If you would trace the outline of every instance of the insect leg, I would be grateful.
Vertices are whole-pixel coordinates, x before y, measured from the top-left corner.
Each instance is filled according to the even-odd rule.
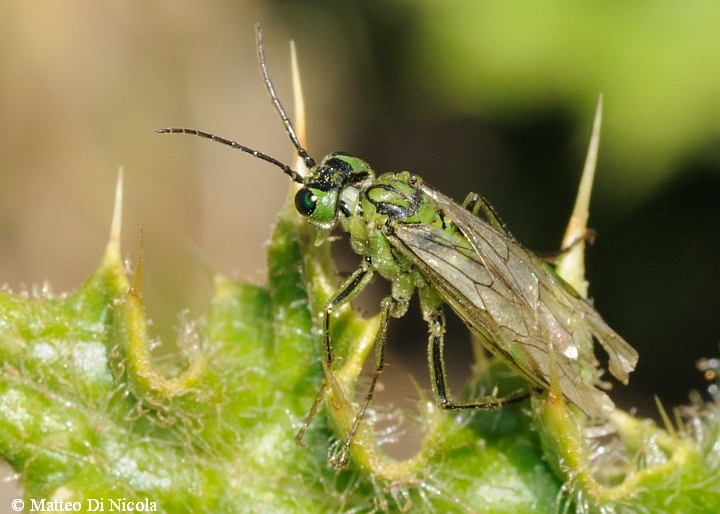
[[[373,275],[373,271],[368,260],[363,260],[361,266],[341,285],[339,289],[325,304],[323,338],[325,350],[325,361],[329,370],[334,358],[330,335],[330,319],[334,310],[342,306],[353,299],[362,292],[370,281]]]
[[[542,260],[552,265],[556,265],[561,257],[570,252],[573,248],[582,243],[586,243],[591,245],[594,244],[596,233],[592,228],[586,228],[584,233],[570,242],[570,244],[556,252],[539,254],[538,255]]]
[[[308,413],[301,427],[297,433],[295,439],[296,445],[305,447],[303,440],[305,431],[309,428],[313,420],[317,413],[317,408],[324,399],[327,387],[327,381],[324,380]]]
[[[436,290],[430,286],[425,286],[419,291],[423,315],[428,324],[429,329],[428,358],[432,387],[435,394],[437,404],[440,408],[448,410],[465,409],[494,410],[504,405],[518,402],[527,398],[532,394],[530,390],[517,391],[503,397],[489,396],[481,397],[471,402],[463,403],[457,403],[452,400],[446,374],[443,353],[445,325],[445,319],[442,307],[442,300]]]
[[[463,203],[463,207],[477,216],[481,216],[490,223],[491,226],[503,234],[509,234],[509,232],[505,225],[501,220],[495,210],[486,199],[479,194],[470,192]]]
[[[335,462],[335,466],[340,469],[344,468],[348,458],[350,446],[355,435],[363,418],[367,408],[372,400],[377,381],[384,367],[385,359],[384,361],[385,352],[387,328],[391,310],[397,302],[390,295],[382,300],[381,305],[381,320],[374,344],[375,350],[372,379],[363,403],[355,419],[341,450],[340,454]]]
[[[500,219],[493,207],[489,204],[485,198],[478,194],[470,192],[463,203],[463,207],[477,216],[480,216],[488,222],[493,228],[506,235],[510,235],[510,232]],[[595,237],[595,232],[591,229],[586,229],[585,233],[580,237],[571,242],[568,246],[555,253],[545,254],[539,255],[543,260],[550,264],[556,264],[559,258],[568,252],[575,246],[583,242],[593,244]]]
[[[338,308],[354,298],[366,287],[373,275],[373,272],[368,261],[364,260],[360,267],[345,281],[334,295],[326,302],[324,312],[324,321],[323,338],[325,367],[329,370],[334,358],[330,336],[330,320],[333,310]],[[309,427],[316,414],[319,404],[323,401],[328,384],[325,379],[302,426],[296,435],[295,440],[297,445],[304,446],[302,441],[305,432]]]

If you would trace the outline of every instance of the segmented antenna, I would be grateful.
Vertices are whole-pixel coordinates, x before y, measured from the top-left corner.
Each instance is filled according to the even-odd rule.
[[[266,63],[262,38],[262,31],[259,24],[256,24],[256,38],[258,58],[265,86],[271,98],[273,104],[298,155],[303,161],[307,168],[311,169],[315,166],[315,162],[301,145],[290,120],[281,104],[270,79]],[[206,132],[190,128],[161,128],[154,130],[158,133],[181,133],[193,135],[215,141],[250,154],[255,157],[277,166],[295,182],[303,184],[303,177],[287,165],[268,155],[240,144],[234,141]]]
[[[281,119],[294,147],[295,147],[298,155],[303,161],[306,167],[310,170],[315,166],[315,162],[301,145],[290,120],[280,102],[268,73],[264,51],[264,47],[262,37],[262,31],[259,23],[255,25],[256,35],[256,41],[258,58],[263,77],[263,81],[270,96],[274,106]]]
[[[268,155],[240,144],[234,141],[206,132],[189,128],[161,128],[154,131],[158,133],[179,133],[190,134],[212,140],[250,154],[257,158],[273,164],[277,166],[295,182],[302,184],[303,180],[302,176],[287,165]]]

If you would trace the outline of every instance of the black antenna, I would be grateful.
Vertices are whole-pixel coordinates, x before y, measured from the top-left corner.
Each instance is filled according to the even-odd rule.
[[[264,83],[276,110],[283,122],[286,131],[289,136],[294,147],[307,168],[311,169],[315,166],[315,162],[300,144],[292,124],[278,98],[273,85],[269,77],[265,58],[260,25],[256,23],[256,37],[258,57]],[[181,133],[194,135],[218,142],[250,154],[255,157],[277,166],[295,182],[303,184],[303,177],[287,165],[268,155],[240,144],[234,141],[215,135],[211,133],[189,128],[163,128],[154,130],[158,133]]]
[[[303,161],[305,165],[308,169],[312,169],[315,165],[315,161],[310,157],[308,153],[300,144],[292,124],[280,102],[269,76],[264,51],[264,47],[262,37],[262,31],[259,23],[255,25],[256,35],[256,41],[259,64],[263,75],[263,81],[270,96],[276,110],[283,122],[285,129],[289,136],[293,145],[296,149],[298,155]]]
[[[250,154],[260,159],[273,164],[280,168],[295,182],[302,184],[304,179],[300,174],[292,169],[287,165],[263,153],[240,144],[234,141],[206,132],[189,128],[161,128],[154,131],[158,133],[179,133],[190,134],[212,140],[242,151]]]

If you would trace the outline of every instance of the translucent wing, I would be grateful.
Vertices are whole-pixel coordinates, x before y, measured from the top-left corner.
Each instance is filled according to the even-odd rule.
[[[593,344],[593,335],[608,353],[610,373],[625,383],[637,360],[637,352],[606,324],[594,308],[561,279],[539,258],[521,246],[512,236],[497,229],[438,192],[421,185],[423,192],[434,201],[438,210],[456,230],[425,224],[408,224],[399,222],[388,240],[411,258],[452,307],[480,338],[490,351],[502,357],[533,382],[549,389],[551,352],[557,366],[561,389],[565,397],[591,417],[601,417],[614,406],[609,398],[596,387],[599,379]]]

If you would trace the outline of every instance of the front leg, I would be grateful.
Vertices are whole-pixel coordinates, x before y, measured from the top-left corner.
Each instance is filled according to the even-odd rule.
[[[374,342],[375,352],[373,367],[373,374],[370,385],[360,408],[354,420],[339,454],[334,463],[335,468],[341,469],[345,467],[348,458],[351,445],[367,409],[373,398],[376,385],[385,363],[385,353],[387,334],[387,329],[390,317],[400,318],[408,311],[410,298],[415,288],[412,273],[403,273],[392,281],[392,294],[381,301],[381,319],[379,328]]]
[[[373,371],[371,382],[362,405],[354,420],[339,454],[333,463],[336,468],[343,469],[346,465],[349,454],[350,447],[366,411],[373,397],[377,381],[384,367],[387,329],[390,314],[393,309],[394,301],[392,297],[385,297],[381,303],[381,320],[374,344],[375,348]]]
[[[330,333],[330,319],[334,310],[339,308],[360,294],[371,280],[374,273],[369,261],[365,259],[357,270],[347,279],[330,299],[326,302],[323,315],[324,316],[323,325],[324,369],[330,370],[334,359]],[[309,427],[317,412],[318,407],[323,400],[328,385],[325,379],[303,424],[296,436],[295,440],[298,445],[304,446],[303,439],[305,432]]]

